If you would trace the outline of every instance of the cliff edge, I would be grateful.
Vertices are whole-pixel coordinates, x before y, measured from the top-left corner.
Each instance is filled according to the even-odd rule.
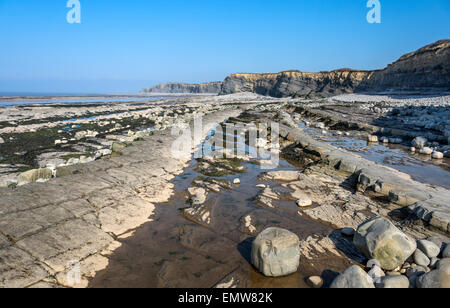
[[[372,71],[363,71],[348,69],[341,69],[328,72],[308,73],[297,71],[288,71],[271,74],[250,74],[242,73],[229,75],[223,83],[220,94],[229,94],[239,92],[249,92],[276,97],[332,96],[345,93],[362,92],[408,92],[419,91],[450,92],[450,40],[442,40],[426,46],[414,52],[408,53],[384,69]]]
[[[233,74],[226,78],[223,84],[221,94],[229,94],[239,92],[253,92],[258,94],[276,97],[292,97],[313,95],[318,96],[327,96],[345,93],[350,93],[372,74],[372,72],[346,69],[342,69],[329,72],[309,73],[297,71],[288,71],[271,74],[247,74],[243,73]]]
[[[442,40],[426,46],[414,52],[409,53],[403,56],[398,60],[382,70],[375,72],[356,89],[358,91],[411,91],[421,90],[450,91],[450,40]]]

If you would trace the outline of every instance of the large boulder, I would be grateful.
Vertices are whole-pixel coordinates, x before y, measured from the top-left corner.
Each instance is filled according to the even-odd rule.
[[[275,277],[286,276],[296,272],[299,266],[300,253],[299,238],[293,233],[287,230],[278,228],[268,228],[263,231],[257,236],[252,245],[251,258],[253,266],[266,276],[271,277]]]
[[[392,271],[405,262],[415,251],[417,247],[416,242],[398,229],[389,221],[381,217],[377,217],[365,222],[358,227],[353,240],[355,245],[361,253],[365,255],[369,259],[377,259],[384,270]]]
[[[375,288],[373,280],[363,269],[356,265],[355,265],[348,268],[333,281],[330,288]]]

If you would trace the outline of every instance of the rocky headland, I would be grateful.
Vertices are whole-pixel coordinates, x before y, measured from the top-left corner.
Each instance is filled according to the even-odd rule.
[[[357,87],[356,91],[382,92],[389,91],[398,91],[414,93],[424,93],[425,91],[450,92],[450,40],[442,40],[426,46],[418,50],[405,55],[395,62],[387,66],[385,69],[373,72],[364,82]]]
[[[345,93],[351,93],[366,79],[373,73],[371,72],[350,70],[350,69],[335,70],[337,71],[314,73],[308,73],[297,71],[289,71],[272,74],[247,74],[241,73],[237,74],[233,74],[226,78],[223,84],[221,92],[222,95],[240,92],[251,92],[263,95],[275,97],[305,97],[310,98],[319,97],[323,97]]]
[[[326,97],[348,93],[378,93],[382,92],[416,94],[425,93],[450,93],[450,40],[441,40],[403,56],[395,62],[380,70],[364,71],[345,68],[336,70],[313,73],[294,70],[277,73],[236,73],[229,76],[222,82],[196,85],[172,83],[159,85],[149,89],[144,89],[143,93],[219,93],[223,95],[244,92],[249,92],[272,97],[292,97],[315,98]]]
[[[272,74],[233,74],[226,78],[222,87],[221,94],[229,94],[239,92],[249,92],[276,97],[304,97],[331,96],[344,93],[375,92],[388,92],[421,93],[428,91],[441,93],[450,91],[450,40],[442,40],[405,55],[384,69],[372,71],[361,71],[349,69],[342,69],[330,72],[308,73],[297,71],[290,71]]]
[[[141,92],[144,94],[160,94],[164,93],[179,94],[183,93],[190,94],[218,94],[221,90],[222,82],[211,82],[209,83],[194,84],[178,83],[165,83],[156,85],[150,88],[143,89]]]

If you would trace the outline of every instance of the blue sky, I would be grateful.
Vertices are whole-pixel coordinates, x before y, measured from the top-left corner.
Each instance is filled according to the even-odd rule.
[[[404,54],[440,39],[450,38],[450,0],[444,0],[380,0],[382,7],[382,24],[369,24],[366,20],[367,0],[211,0],[207,1],[151,0],[81,0],[81,24],[70,24],[66,22],[67,0],[0,0],[0,92],[123,93],[137,92],[140,88],[167,81],[198,82],[222,80],[233,72],[275,72],[291,69],[306,71],[317,71],[348,67],[359,69],[383,68]]]

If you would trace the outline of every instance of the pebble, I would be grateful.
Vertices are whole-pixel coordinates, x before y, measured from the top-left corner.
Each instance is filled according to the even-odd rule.
[[[435,150],[432,154],[432,158],[435,159],[443,159],[444,156],[443,153],[436,151]]]
[[[297,200],[297,202],[296,202],[299,207],[308,207],[312,205],[312,200],[307,197],[303,197],[303,198]]]
[[[233,184],[237,185],[241,183],[239,178],[237,178],[233,180]]]
[[[378,137],[373,135],[369,135],[371,136],[368,136],[368,142],[370,142],[374,143],[378,142]]]
[[[433,151],[432,149],[428,147],[423,147],[425,148],[421,148],[419,151],[420,154],[429,155],[430,155],[434,152]]]
[[[317,276],[312,276],[307,279],[307,283],[310,287],[315,288],[321,288],[323,285],[323,279],[321,277]]]

